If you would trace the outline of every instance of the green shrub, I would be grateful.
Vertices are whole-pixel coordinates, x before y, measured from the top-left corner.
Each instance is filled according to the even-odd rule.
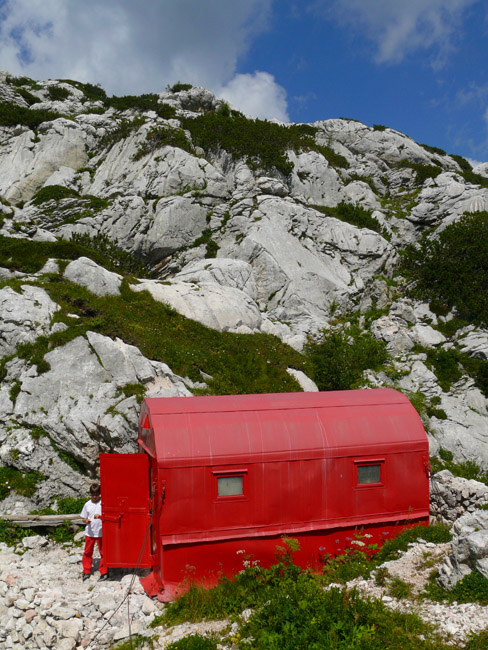
[[[446,647],[432,633],[429,627],[413,614],[401,614],[388,609],[381,601],[362,598],[355,590],[349,591],[333,588],[324,591],[317,582],[302,574],[299,580],[281,589],[272,592],[267,602],[252,613],[248,622],[241,627],[238,648],[242,649],[251,647],[255,650],[294,650],[298,648],[320,650],[424,650],[439,650]]]
[[[372,217],[372,211],[364,208],[358,204],[347,203],[343,201],[335,207],[325,207],[314,205],[313,208],[328,216],[334,217],[340,220],[351,224],[361,228],[367,228],[380,234],[389,241],[391,238],[389,234],[375,217]]]
[[[193,144],[202,148],[207,152],[218,152],[221,148],[231,154],[234,159],[245,158],[252,168],[261,167],[266,170],[278,169],[286,176],[291,173],[293,166],[286,154],[287,150],[300,151],[320,151],[333,165],[346,167],[348,164],[345,158],[337,154],[329,147],[317,145],[314,138],[317,129],[308,125],[295,125],[284,126],[264,120],[252,120],[233,110],[229,116],[217,111],[212,111],[195,118],[182,118],[182,127],[190,131]]]
[[[439,174],[443,172],[442,168],[436,165],[426,165],[419,163],[414,163],[406,159],[405,159],[398,162],[398,167],[403,168],[409,168],[413,169],[416,173],[416,183],[419,185],[423,185],[425,181],[429,178],[436,178]]]
[[[57,81],[66,83],[71,85],[82,91],[87,99],[91,101],[104,101],[106,98],[106,94],[103,88],[98,84],[84,83],[77,81],[69,79],[61,79]]]
[[[86,233],[82,234],[74,233],[71,240],[77,247],[81,247],[88,251],[96,253],[98,258],[103,260],[102,265],[113,269],[123,274],[132,275],[141,278],[151,277],[151,270],[149,265],[119,247],[117,240],[113,241],[103,234],[99,234],[92,237]],[[89,253],[87,256],[92,257]]]
[[[56,499],[56,501],[58,506],[57,511],[60,514],[76,514],[81,513],[84,504],[87,500],[87,498],[60,497]]]
[[[31,106],[36,103],[40,103],[42,101],[37,97],[35,96],[25,89],[24,88],[20,88],[17,90],[17,94],[21,96],[28,104],[30,106]]]
[[[169,119],[175,116],[176,112],[175,108],[169,105],[159,103],[159,96],[156,94],[145,94],[137,96],[130,95],[121,97],[115,96],[103,99],[106,108],[111,107],[118,111],[135,110],[142,112],[152,111],[156,112],[158,116],[164,119]]]
[[[366,369],[378,369],[389,359],[385,343],[377,340],[368,332],[361,333],[357,327],[342,327],[341,329],[329,330],[324,330],[320,336],[313,340],[309,340],[305,347],[304,352],[311,362],[313,377],[320,390],[346,390],[358,386]]]
[[[150,130],[147,135],[145,141],[139,147],[133,158],[136,161],[162,147],[169,146],[182,149],[190,153],[194,153],[194,148],[187,138],[184,131],[180,129],[165,127],[157,127]]]
[[[433,370],[439,384],[443,391],[448,392],[452,384],[458,381],[463,375],[463,371],[460,362],[460,354],[456,349],[430,348],[427,352],[427,356],[426,365]]]
[[[43,87],[32,79],[25,76],[17,77],[7,76],[7,83],[14,86],[18,87],[23,86],[28,86],[34,89],[40,89]]]
[[[467,182],[479,185],[483,187],[488,187],[488,179],[483,176],[474,173],[471,165],[468,160],[467,160],[461,156],[451,154],[450,157],[458,163],[461,168],[461,174]]]
[[[397,599],[401,599],[410,598],[412,595],[412,585],[404,581],[397,576],[391,578],[388,588],[388,594],[393,597]]]
[[[442,149],[438,147],[432,146],[425,144],[420,144],[420,146],[424,148],[427,151],[433,154],[444,155],[448,155],[445,153],[447,152]]]
[[[124,274],[135,275],[139,277],[150,277],[150,270],[146,265],[118,247],[116,242],[111,242],[106,235],[99,235],[92,237],[86,234],[74,234],[71,241],[41,242],[0,236],[0,265],[10,269],[30,273],[37,273],[50,258],[73,260],[83,256],[90,258],[98,264],[110,270]]]
[[[450,157],[457,162],[463,172],[467,172],[472,171],[472,167],[468,160],[467,159],[463,157],[458,155],[450,154]]]
[[[13,104],[2,102],[0,105],[0,126],[15,126],[19,124],[27,126],[31,129],[37,129],[42,122],[47,122],[52,121],[60,117],[58,113],[44,109],[36,110],[17,106]]]
[[[25,537],[36,535],[35,531],[28,528],[24,528],[9,521],[0,518],[0,542],[6,543],[9,546],[15,546]]]
[[[190,90],[193,86],[190,84],[186,83],[182,83],[178,81],[177,83],[170,87],[168,87],[168,90],[174,93],[182,91]]]
[[[48,94],[51,101],[63,101],[67,99],[71,94],[69,90],[63,87],[57,86],[49,86],[47,89]]]
[[[423,238],[418,246],[410,246],[406,249],[401,272],[415,282],[414,295],[437,299],[458,311],[460,317],[470,322],[484,325],[488,324],[488,293],[485,289],[488,285],[488,211],[472,214],[466,214],[461,219],[445,228],[436,239]]]
[[[65,198],[80,197],[79,192],[73,189],[67,187],[56,185],[52,185],[41,188],[32,199],[34,205],[38,206],[45,202],[52,200],[58,201]]]

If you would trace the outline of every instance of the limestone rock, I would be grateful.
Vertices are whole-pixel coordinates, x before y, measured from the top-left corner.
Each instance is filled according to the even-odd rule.
[[[59,306],[53,302],[47,293],[41,288],[29,285],[22,285],[20,294],[7,286],[0,290],[0,312],[2,316],[0,323],[0,356],[6,356],[14,351],[19,344],[34,342],[38,337],[49,333],[52,317],[59,310]]]
[[[81,257],[69,263],[64,272],[64,277],[72,282],[79,284],[86,287],[93,293],[98,296],[113,295],[119,295],[119,290],[122,278],[120,275],[111,272],[98,265],[90,259],[85,257]]]
[[[134,291],[149,291],[155,300],[166,304],[185,316],[198,321],[207,326],[220,331],[235,331],[244,324],[251,331],[259,329],[261,322],[261,315],[257,306],[245,292],[233,287],[203,282],[199,284],[187,282],[179,282],[167,284],[149,280],[143,280],[137,285],[131,285]]]

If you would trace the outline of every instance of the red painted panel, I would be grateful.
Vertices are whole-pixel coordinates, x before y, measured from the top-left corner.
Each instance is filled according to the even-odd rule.
[[[148,568],[153,566],[150,550],[149,475],[149,463],[147,454],[100,454],[100,468],[104,554],[107,566],[114,567]]]

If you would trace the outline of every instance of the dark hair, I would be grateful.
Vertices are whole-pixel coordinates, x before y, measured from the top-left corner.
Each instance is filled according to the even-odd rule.
[[[92,483],[89,490],[92,497],[95,496],[100,495],[100,484],[97,482],[93,482],[95,483]]]

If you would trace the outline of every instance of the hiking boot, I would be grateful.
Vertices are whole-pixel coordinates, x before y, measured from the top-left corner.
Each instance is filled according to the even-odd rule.
[[[89,579],[90,578],[90,574],[84,573],[82,575],[82,580],[85,581]]]
[[[101,575],[98,581],[100,582],[101,581],[106,581],[108,578],[108,574],[105,574]]]

